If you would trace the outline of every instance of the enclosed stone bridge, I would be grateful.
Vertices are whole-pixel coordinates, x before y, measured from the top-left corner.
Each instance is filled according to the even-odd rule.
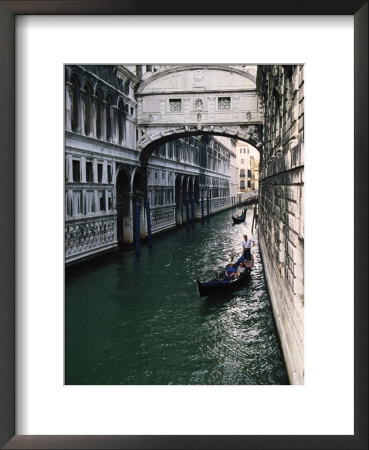
[[[248,71],[225,65],[186,65],[168,69],[154,74],[142,83],[136,92],[137,104],[137,147],[140,151],[140,161],[147,161],[154,148],[168,141],[187,135],[220,135],[247,142],[260,150],[262,142],[263,110],[256,91],[256,80],[254,75]]]

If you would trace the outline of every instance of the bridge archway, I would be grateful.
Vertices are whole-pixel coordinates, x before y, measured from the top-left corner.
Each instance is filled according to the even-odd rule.
[[[234,132],[229,129],[225,130],[219,129],[215,129],[212,131],[191,130],[185,132],[183,128],[178,128],[166,136],[162,136],[154,140],[151,140],[141,149],[139,158],[142,163],[147,163],[151,155],[157,147],[171,141],[174,141],[182,137],[193,136],[222,136],[241,141],[249,144],[257,149],[261,154],[262,150],[262,125],[250,125],[245,132],[240,133]]]

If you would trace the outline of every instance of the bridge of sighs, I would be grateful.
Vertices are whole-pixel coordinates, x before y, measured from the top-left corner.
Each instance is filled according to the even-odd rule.
[[[262,103],[257,97],[255,76],[248,71],[229,66],[216,65],[200,66],[191,65],[174,67],[154,74],[142,83],[136,92],[137,106],[137,147],[140,151],[140,161],[146,161],[155,147],[170,140],[189,135],[217,135],[224,136],[247,142],[261,150],[263,115]]]

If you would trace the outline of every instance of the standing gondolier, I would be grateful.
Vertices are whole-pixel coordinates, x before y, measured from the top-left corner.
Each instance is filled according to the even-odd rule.
[[[243,239],[241,244],[243,249],[243,253],[247,261],[250,261],[251,257],[251,246],[254,246],[256,242],[251,239],[249,239],[247,235],[244,235],[244,239]]]

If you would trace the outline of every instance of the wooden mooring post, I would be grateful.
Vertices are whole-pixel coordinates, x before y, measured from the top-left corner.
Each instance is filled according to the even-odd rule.
[[[189,230],[189,219],[190,221],[189,214],[189,199],[187,195],[186,200],[185,206],[186,210],[186,228],[188,232]]]
[[[195,220],[194,222],[195,217],[193,216],[195,216],[194,207],[194,198],[195,197],[191,196],[191,221],[192,229],[196,228],[195,227]]]
[[[253,233],[254,225],[255,222],[255,229],[256,229],[258,221],[258,204],[256,203],[254,207],[254,210],[252,224],[251,232]]]
[[[140,203],[136,202],[136,234],[135,238],[136,244],[136,256],[140,256]]]
[[[150,208],[150,204],[148,199],[146,202],[146,206],[147,224],[148,238],[148,242],[149,248],[152,248],[152,238],[151,225]]]
[[[203,225],[204,221],[204,199],[205,198],[201,197],[201,222]]]

